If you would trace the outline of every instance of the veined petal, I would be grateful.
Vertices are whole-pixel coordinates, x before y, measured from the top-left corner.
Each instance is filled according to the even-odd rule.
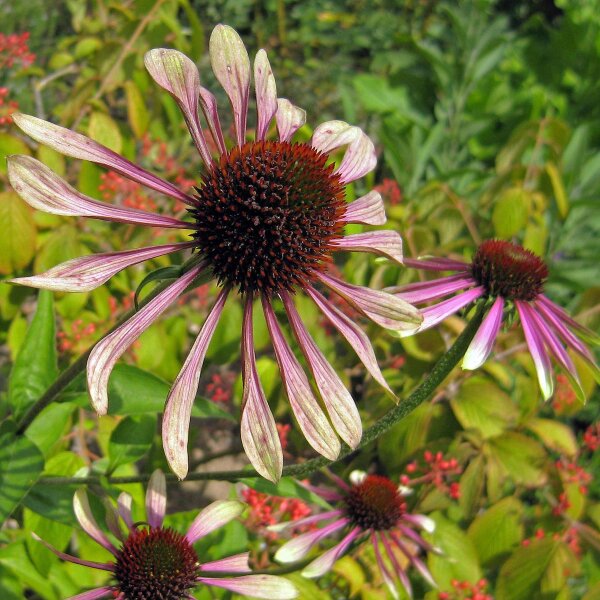
[[[82,216],[117,222],[156,227],[191,229],[193,225],[177,219],[163,215],[149,213],[141,210],[110,205],[93,199],[77,191],[42,163],[31,157],[20,155],[14,155],[7,158],[9,180],[15,191],[32,207],[48,213],[67,216]]]
[[[214,141],[218,148],[220,154],[225,154],[227,150],[220,122],[218,114],[217,102],[215,96],[208,90],[200,85],[200,105],[203,113],[206,119]]]
[[[263,297],[262,301],[265,317],[275,352],[283,383],[294,414],[306,439],[315,450],[331,460],[335,460],[339,454],[341,448],[339,440],[314,396],[309,382],[302,368],[289,347],[282,333],[269,300]]]
[[[105,522],[107,526],[109,531],[118,539],[123,542],[126,536],[124,536],[122,531],[119,516],[119,512],[115,508],[108,498],[104,497],[102,500],[106,511],[105,518]]]
[[[291,600],[298,597],[298,592],[292,583],[284,578],[268,575],[248,575],[224,579],[199,577],[197,580],[205,584],[220,587],[241,595],[256,598],[263,598],[269,600]]]
[[[74,494],[73,505],[75,515],[79,523],[86,533],[100,545],[116,556],[118,551],[98,525],[91,511],[87,494],[84,489],[80,489]]]
[[[190,544],[194,543],[199,539],[207,535],[213,531],[225,525],[240,515],[241,515],[245,508],[244,504],[236,500],[226,500],[222,501],[215,501],[202,510],[193,521],[185,537]]]
[[[67,600],[97,600],[103,598],[109,598],[114,597],[114,588],[105,586],[104,587],[96,588],[68,598]]]
[[[446,258],[434,258],[424,257],[422,258],[405,258],[404,261],[405,266],[418,269],[436,271],[470,271],[470,265],[464,262]]]
[[[394,531],[390,531],[389,534],[393,542],[415,567],[421,575],[432,587],[437,588],[437,585],[428,569],[420,558],[410,551],[400,538]]]
[[[374,225],[382,225],[386,223],[386,217],[383,199],[380,193],[374,190],[355,200],[347,205],[346,209],[341,221],[348,223],[354,223]]]
[[[375,533],[371,533],[371,540],[375,551],[376,561],[383,578],[394,599],[394,600],[398,600],[399,596],[395,582],[389,571],[387,566],[384,561],[379,546],[379,535]]]
[[[561,307],[550,300],[542,294],[540,294],[537,299],[537,303],[544,306],[553,313],[567,325],[579,333],[579,335],[591,343],[596,345],[600,344],[600,336],[596,333],[578,322],[574,319]]]
[[[387,292],[397,295],[406,301],[412,303],[416,303],[429,302],[455,293],[460,290],[476,286],[475,280],[470,277],[459,274],[426,282],[422,282],[408,285],[390,288],[385,288]]]
[[[257,52],[254,63],[254,74],[258,121],[257,120],[256,139],[257,141],[265,139],[272,119],[275,115],[278,109],[276,85],[272,70],[265,50],[262,49]]]
[[[202,571],[215,572],[219,571],[240,573],[251,572],[251,569],[249,565],[249,552],[245,552],[214,561],[203,563],[200,567]]]
[[[354,527],[342,540],[342,541],[313,561],[306,567],[302,570],[302,575],[308,578],[313,578],[322,576],[330,570],[335,562],[342,556],[349,546],[361,533],[360,527]]]
[[[380,538],[383,544],[387,554],[394,568],[396,574],[400,580],[408,595],[411,599],[413,597],[412,586],[408,577],[405,571],[395,555],[394,551],[384,533],[382,533]]]
[[[181,370],[170,391],[166,402],[163,416],[162,435],[164,452],[170,467],[180,479],[184,479],[188,471],[188,460],[187,451],[189,426],[192,408],[196,395],[203,362],[209,345],[222,313],[229,291],[227,286],[220,293],[192,347]]]
[[[251,463],[260,474],[271,481],[276,482],[280,479],[283,465],[283,455],[280,441],[275,421],[269,407],[257,373],[253,336],[253,328],[252,309],[253,299],[250,294],[245,302],[242,337],[242,373],[243,387],[241,433],[242,444]]]
[[[171,285],[159,294],[116,330],[98,342],[90,354],[87,365],[87,375],[88,387],[93,407],[100,414],[106,414],[108,406],[108,399],[107,388],[109,376],[116,362],[125,351],[175,300],[186,288],[202,270],[202,266],[197,266],[186,273]]]
[[[352,448],[356,448],[360,442],[362,435],[362,423],[355,403],[351,395],[331,365],[317,346],[305,327],[288,293],[280,292],[289,321],[314,378],[324,404],[336,430],[345,442]]]
[[[363,314],[382,327],[393,330],[403,330],[412,333],[421,324],[422,320],[420,313],[415,307],[400,299],[388,293],[346,283],[321,272],[318,277],[324,284],[343,298]]]
[[[274,524],[267,527],[269,531],[278,533],[288,529],[292,529],[316,523],[325,520],[341,516],[343,512],[339,509],[317,514],[287,522]]]
[[[526,302],[519,301],[515,301],[518,310],[526,341],[536,369],[539,384],[545,400],[547,400],[553,395],[553,387],[552,368],[550,360],[536,326],[535,320],[531,315],[531,310]]]
[[[37,288],[68,292],[79,292],[90,291],[97,288],[117,273],[128,267],[153,258],[195,246],[195,242],[186,242],[111,253],[104,253],[85,256],[67,261],[56,266],[45,272],[34,276],[10,279],[9,282]]]
[[[58,557],[65,561],[100,570],[103,570],[113,572],[114,568],[113,564],[107,563],[99,563],[92,561],[87,561],[60,551],[34,533],[32,533],[32,537],[37,541],[41,543]]]
[[[398,233],[394,231],[381,230],[372,232],[354,234],[333,240],[331,244],[334,250],[364,252],[369,252],[384,256],[402,265],[403,262],[402,239]]]
[[[166,512],[166,480],[164,475],[160,469],[156,469],[152,474],[147,487],[146,496],[146,512],[148,524],[153,528],[161,528]]]
[[[133,529],[132,509],[132,498],[127,492],[122,492],[119,496],[117,502],[118,510],[119,514],[129,529]]]
[[[462,365],[463,369],[473,370],[478,368],[484,364],[490,354],[501,326],[504,306],[504,301],[502,297],[498,296],[488,313],[485,317],[472,341],[469,346],[463,358]]]
[[[200,79],[197,67],[187,56],[176,50],[160,48],[151,50],[144,55],[144,62],[147,70],[156,83],[164,89],[174,98],[181,110],[193,140],[208,169],[212,164],[212,159],[198,116],[200,88]]]
[[[282,142],[288,142],[297,130],[305,124],[306,120],[306,111],[294,105],[288,99],[282,98],[277,99],[277,111],[275,116],[277,127],[279,134],[279,140]]]
[[[359,358],[373,378],[387,391],[395,398],[397,398],[385,380],[378,364],[376,356],[368,336],[363,330],[341,311],[327,300],[318,292],[314,288],[307,286],[305,291],[313,300],[328,319],[353,348]]]
[[[245,138],[250,80],[250,63],[247,51],[240,37],[235,30],[226,25],[220,24],[214,28],[210,38],[209,50],[212,67],[215,75],[223,87],[229,98],[232,106],[238,146],[243,146]]]
[[[97,163],[118,173],[131,180],[188,204],[195,205],[195,200],[168,182],[150,173],[104,146],[87,137],[38,118],[20,113],[10,115],[17,126],[28,135],[40,143],[48,146],[64,155]]]

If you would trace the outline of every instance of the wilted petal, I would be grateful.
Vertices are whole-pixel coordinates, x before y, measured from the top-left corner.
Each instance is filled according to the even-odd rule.
[[[405,258],[404,261],[405,266],[418,269],[436,271],[470,271],[470,265],[464,262],[446,258],[421,258],[413,259]]]
[[[215,96],[208,90],[201,86],[200,89],[200,105],[203,113],[206,119],[214,141],[218,148],[220,154],[225,154],[227,150],[220,122],[218,112],[217,102]]]
[[[176,50],[160,48],[151,50],[145,54],[144,60],[146,68],[156,83],[164,89],[174,98],[181,110],[193,140],[199,152],[207,167],[212,166],[212,159],[200,122],[198,115],[200,88],[200,79],[197,67],[187,56]]]
[[[87,591],[70,597],[66,600],[97,600],[103,598],[114,598],[114,588],[104,586],[102,587]]]
[[[211,63],[215,75],[225,90],[230,100],[232,106],[238,146],[243,146],[245,138],[250,82],[250,63],[247,51],[240,37],[235,30],[226,25],[220,24],[214,28],[210,38],[209,48]]]
[[[215,501],[202,510],[193,521],[185,537],[190,544],[194,543],[199,539],[207,535],[213,531],[225,525],[241,514],[245,508],[244,504],[236,500],[226,500],[224,501]]]
[[[395,570],[396,574],[400,580],[408,595],[411,599],[413,597],[412,586],[406,572],[400,564],[389,542],[386,538],[385,533],[381,533],[381,540],[388,556]]]
[[[116,330],[98,342],[90,354],[87,365],[87,375],[88,387],[92,405],[99,414],[106,414],[108,406],[108,400],[107,387],[110,374],[117,360],[136,339],[166,310],[194,279],[203,267],[195,267],[183,275],[171,285],[160,293]]]
[[[276,122],[279,134],[279,140],[282,142],[288,142],[297,130],[305,124],[306,120],[306,111],[294,105],[288,100],[284,98],[278,98],[277,103]]]
[[[147,487],[146,496],[146,512],[148,524],[153,528],[161,528],[166,512],[166,480],[164,475],[160,469],[156,469],[152,474]]]
[[[16,125],[28,135],[37,141],[52,148],[64,155],[97,163],[149,188],[188,204],[195,204],[195,200],[171,184],[148,172],[104,146],[82,135],[35,117],[19,113],[15,113],[11,116]]]
[[[214,561],[203,563],[200,568],[204,571],[210,572],[210,571],[214,572],[219,571],[240,573],[251,572],[251,569],[249,565],[249,552],[245,552]]]
[[[197,580],[207,585],[216,586],[233,592],[241,595],[256,598],[264,598],[268,600],[291,600],[298,597],[298,592],[292,583],[284,578],[268,575],[249,575],[245,576],[235,577],[224,579],[199,577]]]
[[[9,180],[15,191],[32,207],[48,213],[66,216],[82,216],[117,222],[156,227],[190,229],[192,225],[177,219],[163,215],[148,213],[141,210],[110,205],[93,199],[77,191],[42,163],[31,157],[19,155],[14,155],[7,158]]]
[[[187,451],[189,426],[192,408],[196,395],[203,362],[211,339],[218,324],[229,292],[229,288],[224,288],[219,295],[192,347],[181,370],[170,391],[166,402],[163,416],[162,435],[164,452],[170,467],[181,480],[188,474],[188,458]]]
[[[289,347],[282,333],[269,300],[263,297],[262,300],[265,317],[272,341],[284,386],[294,414],[306,439],[315,450],[331,460],[335,460],[339,454],[341,448],[339,440],[314,396],[309,382],[302,368]]]
[[[342,556],[349,546],[361,533],[361,528],[355,527],[344,537],[342,541],[310,563],[310,564],[302,570],[302,575],[308,578],[312,578],[319,577],[330,571],[336,561]]]
[[[462,361],[462,369],[474,370],[484,364],[491,352],[502,323],[504,301],[502,297],[498,296],[493,305],[481,324],[475,336],[469,346]]]
[[[89,255],[67,261],[43,273],[28,277],[10,279],[9,282],[32,287],[67,292],[78,292],[91,291],[104,283],[118,272],[130,266],[153,258],[194,246],[194,242],[149,247],[119,252]]]
[[[403,262],[402,239],[397,232],[382,230],[371,232],[354,234],[332,240],[331,245],[334,250],[365,252],[369,252],[384,256],[400,264],[404,263]]]
[[[84,489],[78,489],[74,496],[73,503],[74,512],[77,519],[84,531],[101,546],[116,556],[118,551],[98,525],[92,513],[87,495]]]
[[[459,274],[429,281],[388,288],[384,291],[397,295],[409,303],[418,303],[429,302],[456,293],[457,291],[477,285],[474,279],[469,276]]]
[[[350,284],[320,272],[318,277],[325,285],[342,297],[360,312],[382,327],[393,330],[403,330],[412,333],[421,324],[422,318],[419,312],[415,307],[400,299],[385,292]]]
[[[344,215],[340,220],[343,222],[376,225],[382,225],[386,223],[386,217],[384,205],[382,197],[380,193],[376,191],[372,191],[367,194],[355,200],[347,205]]]
[[[107,563],[100,563],[84,560],[60,551],[34,533],[31,534],[33,538],[41,543],[58,557],[66,561],[88,567],[113,572],[114,568],[113,564]]]
[[[256,141],[264,140],[268,131],[271,120],[275,115],[278,109],[276,86],[275,79],[265,50],[262,49],[257,52],[254,63],[254,74],[258,121],[257,120]]]
[[[394,600],[398,600],[399,596],[396,585],[382,556],[379,546],[379,539],[377,534],[373,533],[371,535],[371,540],[375,551],[376,561],[383,578],[394,599]]]

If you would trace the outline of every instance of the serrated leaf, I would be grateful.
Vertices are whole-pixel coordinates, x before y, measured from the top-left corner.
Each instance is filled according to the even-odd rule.
[[[0,274],[9,274],[25,267],[33,258],[36,246],[36,227],[34,222],[32,209],[15,192],[1,192],[0,197],[0,230],[2,234],[0,238]]]

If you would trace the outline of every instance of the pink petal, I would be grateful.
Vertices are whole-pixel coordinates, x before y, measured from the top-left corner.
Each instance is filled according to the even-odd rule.
[[[398,561],[398,560],[390,544],[386,538],[385,533],[381,533],[381,540],[384,546],[388,556],[391,562],[394,567],[396,574],[400,580],[408,595],[411,599],[413,597],[412,588],[409,578],[407,576],[405,571]]]
[[[431,574],[421,559],[411,552],[395,532],[390,531],[389,534],[395,544],[405,556],[406,556],[419,572],[424,579],[433,587],[437,587],[437,586]]]
[[[333,510],[302,518],[283,523],[278,523],[267,527],[268,530],[274,532],[281,532],[287,529],[293,529],[317,523],[321,521],[341,516],[343,512],[340,510]],[[341,498],[338,494],[335,499],[339,499]]]
[[[216,144],[220,154],[225,154],[227,150],[220,122],[218,114],[217,103],[215,96],[208,90],[201,86],[200,89],[200,105],[203,113],[206,119],[215,144]]]
[[[403,520],[416,526],[420,528],[429,533],[433,533],[436,527],[435,522],[431,518],[424,515],[416,514],[405,514],[402,518]]]
[[[386,223],[386,217],[384,205],[382,197],[380,193],[376,191],[372,191],[367,194],[355,200],[347,205],[345,213],[341,221],[348,223],[354,223],[374,225],[382,225]]]
[[[270,600],[291,600],[298,597],[297,591],[293,584],[285,578],[268,575],[248,575],[224,579],[199,577],[197,580],[207,585],[216,586],[228,590],[245,597],[262,598]]]
[[[153,214],[140,210],[110,205],[93,199],[82,194],[73,188],[42,163],[28,156],[14,155],[7,158],[9,180],[15,191],[29,204],[34,208],[48,213],[67,216],[82,216],[117,222],[156,227],[191,229],[194,225],[171,217],[157,214]]]
[[[306,112],[302,109],[294,105],[288,100],[280,97],[277,101],[276,123],[279,134],[279,140],[282,142],[288,142],[297,130],[305,124],[306,120]]]
[[[225,287],[220,293],[192,347],[181,370],[170,391],[165,406],[162,424],[162,435],[164,452],[170,467],[180,479],[184,479],[188,471],[188,460],[187,451],[189,426],[192,408],[196,395],[203,362],[210,342],[220,318],[230,289]]]
[[[193,140],[199,152],[207,167],[211,167],[213,161],[202,129],[198,115],[200,88],[200,79],[197,67],[189,58],[182,53],[175,50],[160,48],[151,50],[144,55],[144,62],[147,70],[156,83],[164,89],[174,98],[181,110]]]
[[[491,352],[502,323],[504,305],[504,301],[502,297],[498,296],[488,313],[485,317],[464,356],[462,363],[462,369],[475,370],[485,363]]]
[[[151,528],[161,528],[166,512],[166,480],[164,475],[159,468],[153,472],[149,481],[146,493],[146,509],[147,521]]]
[[[251,572],[251,569],[249,565],[249,552],[245,552],[214,561],[203,563],[200,568],[204,571],[213,572],[219,571],[230,572],[238,572],[240,573]]]
[[[76,518],[86,533],[100,545],[116,556],[118,551],[98,525],[92,513],[87,495],[84,489],[78,489],[74,496],[73,505]]]
[[[265,139],[272,119],[278,111],[276,84],[266,51],[262,49],[257,52],[254,63],[254,73],[258,120],[255,139],[258,141]]]
[[[188,204],[195,205],[195,200],[169,183],[150,173],[102,145],[82,135],[35,117],[19,113],[15,113],[11,116],[16,125],[28,135],[40,143],[50,147],[64,155],[97,163],[149,188]]]
[[[191,524],[185,537],[190,544],[194,544],[198,540],[215,530],[225,525],[240,515],[241,515],[245,508],[244,504],[236,500],[214,501],[200,512]]]
[[[333,250],[364,252],[369,252],[386,257],[400,264],[403,262],[402,239],[397,232],[381,230],[378,231],[348,235],[342,238],[334,239],[331,243]]]
[[[336,561],[344,554],[348,547],[362,532],[359,527],[355,527],[345,536],[341,542],[323,554],[302,570],[302,575],[308,578],[312,578],[319,577],[327,573],[333,566]]]
[[[118,510],[119,514],[130,530],[133,529],[133,523],[131,507],[132,507],[132,498],[127,492],[122,492],[119,496],[117,502]]]
[[[111,572],[114,572],[114,565],[109,563],[100,563],[84,560],[60,551],[34,533],[31,535],[35,540],[41,543],[58,557],[66,561],[88,567]]]
[[[240,37],[235,30],[226,25],[219,24],[214,29],[210,37],[209,48],[211,63],[215,75],[225,90],[230,100],[232,106],[238,146],[242,146],[245,141],[247,115],[250,83],[250,61],[245,47]]]
[[[339,440],[314,396],[309,382],[302,368],[289,347],[282,333],[269,300],[263,297],[262,300],[265,317],[272,341],[284,386],[294,414],[306,439],[315,450],[331,460],[335,460],[339,454],[341,448]]]
[[[102,598],[109,598],[114,597],[114,588],[104,586],[106,587],[96,588],[70,597],[66,600],[96,600]]]
[[[126,350],[175,300],[187,287],[202,270],[202,266],[197,266],[186,273],[175,282],[159,294],[117,329],[97,343],[89,357],[87,365],[87,375],[88,387],[92,405],[99,414],[106,414],[108,406],[108,400],[107,387],[110,374],[115,363]]]
[[[345,442],[352,448],[356,448],[360,442],[362,434],[362,423],[354,401],[350,394],[331,365],[317,346],[306,329],[288,293],[281,292],[281,296],[292,328],[311,371],[324,404],[336,430]]]
[[[105,521],[108,528],[111,533],[118,539],[123,542],[125,538],[122,531],[119,518],[119,513],[112,504],[105,496],[102,500],[106,510]]]
[[[409,538],[424,550],[428,552],[433,552],[434,548],[413,530],[410,527],[402,525],[397,526],[401,532],[404,536]]]
[[[375,551],[376,561],[377,563],[385,583],[395,600],[399,600],[399,595],[394,581],[383,559],[379,545],[379,536],[375,533],[371,533],[371,540]]]
[[[343,496],[335,490],[321,486],[317,486],[306,483],[300,482],[300,484],[308,490],[314,493],[330,503],[334,503],[342,500]]]
[[[571,317],[563,308],[557,305],[541,294],[537,297],[537,302],[545,307],[555,315],[559,319],[576,331],[583,338],[596,345],[600,344],[600,336],[595,332],[584,326]]]
[[[405,258],[404,261],[405,266],[418,269],[437,271],[470,271],[470,265],[461,261],[444,258],[423,258],[413,259]]]
[[[43,273],[29,277],[15,278],[8,281],[22,285],[38,288],[67,292],[79,292],[90,291],[97,288],[117,273],[128,267],[153,258],[195,246],[195,242],[187,242],[143,248],[119,252],[89,255],[64,262]]]
[[[415,303],[429,302],[453,294],[457,291],[477,285],[474,279],[468,276],[464,276],[459,274],[439,279],[392,288],[387,288],[386,291],[393,293],[408,302]]]

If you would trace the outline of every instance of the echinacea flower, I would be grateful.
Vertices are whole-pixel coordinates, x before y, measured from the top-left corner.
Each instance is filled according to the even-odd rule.
[[[232,103],[236,143],[231,149],[226,146],[214,95],[202,86],[196,64],[178,51],[158,48],[145,54],[145,66],[154,80],[176,99],[206,169],[193,195],[189,195],[89,138],[32,116],[15,115],[15,123],[32,138],[68,156],[95,162],[129,179],[189,205],[188,220],[103,203],[79,193],[40,162],[28,156],[9,157],[9,178],[14,189],[33,207],[60,215],[83,216],[138,225],[192,230],[191,241],[82,257],[63,263],[42,274],[11,280],[24,285],[63,291],[88,291],[102,284],[120,270],[143,261],[191,247],[200,260],[94,348],[87,365],[88,385],[92,403],[99,415],[108,412],[107,384],[112,368],[122,354],[204,271],[214,276],[222,288],[167,398],[163,421],[163,444],[170,466],[181,479],[188,471],[187,445],[190,416],[207,347],[232,289],[237,289],[243,298],[242,357],[243,387],[241,435],[245,451],[258,472],[274,481],[280,477],[283,459],[277,429],[257,374],[253,337],[253,301],[260,298],[291,407],[308,442],[322,455],[335,460],[340,450],[339,435],[350,447],[357,447],[362,434],[360,416],[348,390],[311,337],[295,307],[293,297],[299,290],[305,292],[353,347],[373,378],[388,390],[367,335],[318,291],[314,284],[325,286],[382,327],[397,330],[414,328],[421,320],[415,307],[385,292],[346,283],[326,272],[335,251],[371,252],[402,262],[402,243],[398,233],[380,230],[343,236],[345,223],[380,225],[386,221],[381,195],[374,190],[352,202],[345,202],[345,186],[369,173],[377,164],[373,143],[359,128],[340,121],[327,121],[315,129],[310,143],[291,143],[292,135],[305,123],[305,112],[277,94],[274,77],[265,50],[259,50],[253,63],[257,114],[255,140],[245,142],[251,75],[250,59],[239,35],[229,26],[217,25],[210,38],[210,56],[213,70]],[[327,413],[322,409],[301,366],[281,330],[272,304],[280,297],[291,327],[311,372]],[[213,157],[198,114],[200,108],[220,156]],[[347,150],[337,169],[329,156],[343,146]],[[278,134],[275,140],[266,139],[274,117]]]
[[[214,586],[250,597],[285,600],[298,597],[295,587],[285,578],[261,574],[250,574],[247,552],[208,562],[201,562],[194,547],[195,542],[239,516],[246,505],[235,500],[217,501],[204,508],[194,520],[185,535],[163,525],[166,509],[166,482],[162,471],[156,470],[148,483],[146,498],[146,522],[132,522],[132,498],[125,492],[119,496],[117,509],[107,500],[107,527],[118,544],[114,544],[110,537],[98,525],[92,513],[87,494],[83,489],[76,492],[73,503],[76,518],[87,535],[113,555],[111,562],[101,563],[86,560],[61,552],[42,540],[47,547],[63,560],[111,573],[113,582],[74,596],[69,600],[93,600],[103,598],[114,598],[118,600],[174,600],[193,599],[192,590],[200,585]]]
[[[477,369],[486,361],[490,354],[503,321],[516,310],[519,317],[527,345],[535,366],[540,387],[546,400],[553,395],[554,385],[551,357],[562,367],[579,398],[583,401],[584,396],[575,365],[567,350],[571,350],[578,355],[590,366],[596,379],[600,379],[600,372],[592,354],[579,337],[598,343],[598,336],[577,322],[543,293],[549,270],[541,258],[519,245],[507,241],[488,240],[479,245],[471,263],[443,258],[405,259],[405,264],[410,267],[437,272],[451,271],[455,274],[423,282],[387,289],[403,299],[414,304],[428,303],[461,292],[453,297],[422,309],[423,322],[413,333],[433,327],[452,314],[475,302],[483,301],[489,304],[489,309],[463,359],[463,369]]]
[[[423,515],[408,513],[404,495],[407,488],[395,485],[388,477],[367,474],[361,471],[354,471],[350,476],[351,485],[347,484],[337,476],[331,476],[338,486],[338,490],[314,486],[306,486],[329,503],[336,503],[338,507],[333,510],[269,528],[276,531],[330,521],[321,528],[293,537],[276,552],[275,559],[283,563],[296,562],[304,558],[315,545],[328,537],[342,532],[344,536],[340,542],[314,560],[302,570],[302,574],[308,578],[320,577],[329,571],[337,560],[342,557],[352,544],[369,540],[373,547],[376,561],[383,578],[395,599],[399,597],[395,580],[399,580],[408,594],[412,597],[412,587],[403,563],[413,565],[424,578],[434,587],[435,582],[423,561],[416,555],[421,551],[436,551],[433,547],[421,537],[414,528],[433,532],[435,524],[430,518]]]

